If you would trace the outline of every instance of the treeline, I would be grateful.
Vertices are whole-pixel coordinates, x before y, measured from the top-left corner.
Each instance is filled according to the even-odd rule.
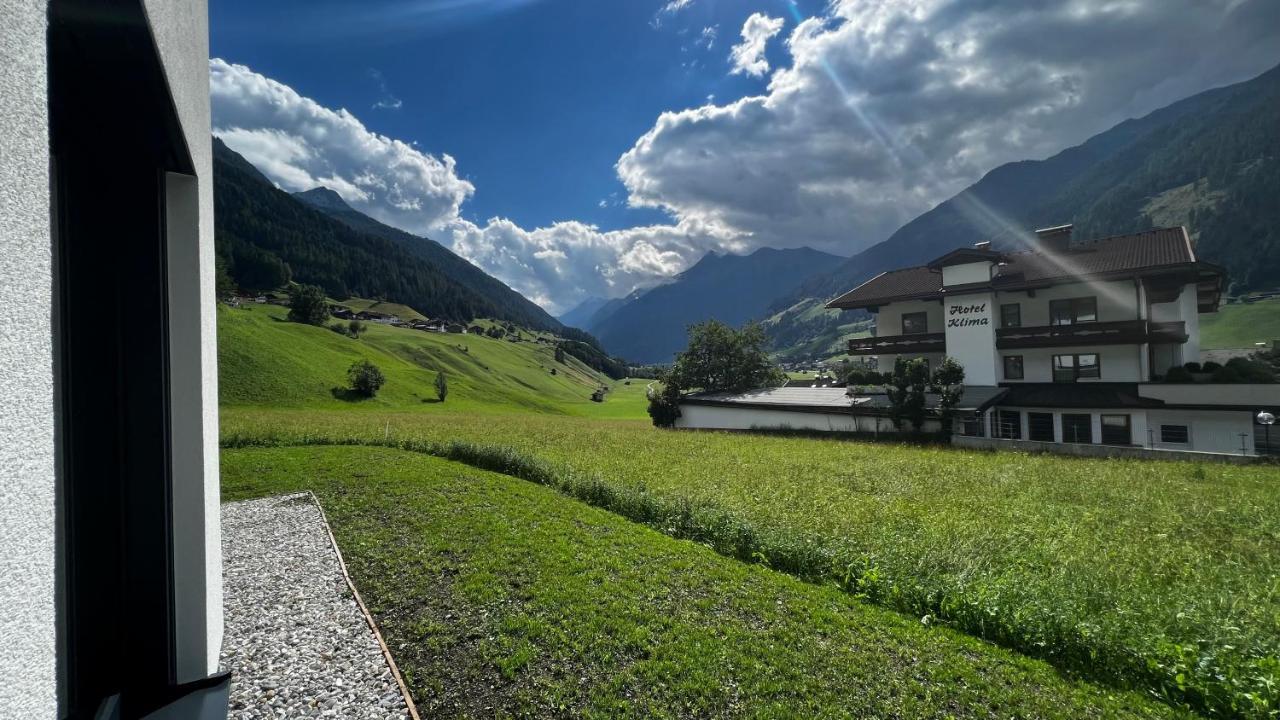
[[[628,364],[620,358],[610,357],[603,351],[590,335],[573,328],[566,328],[567,331],[586,336],[591,342],[578,339],[563,340],[557,345],[560,349],[576,358],[593,369],[604,374],[613,379],[621,379],[628,376]]]
[[[353,296],[390,299],[413,307],[431,317],[463,322],[482,317],[516,321],[536,329],[563,332],[554,319],[541,320],[525,311],[477,292],[442,272],[440,268],[388,239],[361,232],[301,202],[270,184],[240,157],[215,139],[214,178],[216,252],[233,281],[245,289],[258,291],[274,289],[280,279],[321,286],[331,297],[342,299]]]

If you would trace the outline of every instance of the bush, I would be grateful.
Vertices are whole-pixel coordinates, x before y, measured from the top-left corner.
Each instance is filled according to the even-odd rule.
[[[1208,361],[1202,364],[1202,372],[1211,373],[1215,372],[1222,368],[1222,364],[1212,361]]]
[[[668,428],[673,427],[677,418],[681,416],[679,408],[680,388],[672,382],[668,381],[657,392],[651,387],[648,392],[648,404],[647,411],[655,427]]]
[[[1244,358],[1231,358],[1223,368],[1214,374],[1214,382],[1257,383],[1276,383],[1276,373],[1265,363],[1256,360]],[[1219,376],[1230,379],[1218,380]]]
[[[435,388],[438,400],[442,403],[446,400],[448,392],[447,378],[444,372],[440,371],[437,375],[435,382]]]
[[[348,335],[348,331],[346,326],[339,322],[334,322],[328,325],[328,329],[338,334],[343,335]]]
[[[354,391],[366,397],[374,397],[378,391],[385,383],[385,377],[377,366],[366,360],[361,360],[353,363],[348,370],[348,378],[350,386]]]
[[[1169,383],[1193,383],[1194,379],[1189,371],[1184,367],[1173,367],[1169,369],[1164,378],[1164,382]]]
[[[862,367],[855,367],[846,374],[845,383],[849,385],[880,385],[885,383],[885,376],[875,370]]]
[[[1183,368],[1187,371],[1191,373],[1198,373],[1202,372],[1202,369],[1200,363],[1192,361],[1193,362],[1188,362],[1183,365]]]
[[[347,325],[347,332],[352,337],[358,339],[360,335],[367,331],[367,327],[365,323],[358,319],[351,319]]]

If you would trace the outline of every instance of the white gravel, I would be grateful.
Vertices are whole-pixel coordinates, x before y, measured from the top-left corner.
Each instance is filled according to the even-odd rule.
[[[223,504],[222,508],[225,632],[220,664],[232,672],[230,717],[240,719],[325,717],[375,720],[408,718],[407,707],[386,661],[344,579],[318,507],[307,493]]]

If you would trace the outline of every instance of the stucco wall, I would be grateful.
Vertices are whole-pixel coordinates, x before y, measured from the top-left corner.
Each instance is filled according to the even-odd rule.
[[[1000,350],[997,371],[1001,381],[1036,383],[1053,382],[1052,369],[1052,357],[1056,355],[1077,354],[1095,354],[1099,356],[1100,378],[1081,378],[1076,382],[1140,382],[1144,380],[1141,373],[1141,345],[1102,345],[1098,346],[1080,346],[1056,348],[1032,348]],[[1024,376],[1022,380],[1003,378],[1003,356],[1023,356]]]
[[[938,333],[943,332],[943,312],[941,304],[936,301],[906,301],[882,306],[876,316],[876,336],[894,336],[902,334],[902,315],[920,312],[927,312],[927,333]]]
[[[0,654],[0,718],[54,718],[57,712],[55,569],[55,496],[52,244],[50,225],[49,134],[47,108],[46,3],[29,0],[0,0],[4,29],[0,39],[0,190],[0,305],[0,395],[0,546],[0,632],[4,647]]]
[[[1021,307],[1021,327],[1046,326],[1050,324],[1050,302],[1054,300],[1083,297],[1097,297],[1098,322],[1107,322],[1139,319],[1138,289],[1133,281],[1081,283],[1058,285],[1037,290],[1034,299],[1025,292],[999,291],[995,300],[996,305],[1018,303]]]
[[[681,417],[677,419],[676,427],[692,429],[721,429],[732,430],[777,429],[807,430],[834,432],[897,433],[890,419],[867,416],[854,416],[849,414],[798,412],[791,411],[681,404]],[[937,431],[937,421],[926,421],[926,431]]]
[[[179,682],[192,680],[215,671],[222,637],[221,561],[217,438],[218,434],[211,135],[208,58],[208,12],[206,0],[144,0],[145,7],[196,174],[194,179],[171,175],[166,182],[169,204],[168,246],[170,273],[171,386],[173,401],[175,570]]]

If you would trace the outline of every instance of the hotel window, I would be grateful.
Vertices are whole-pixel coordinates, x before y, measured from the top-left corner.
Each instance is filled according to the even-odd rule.
[[[1013,304],[1005,304],[1001,306],[1001,328],[1017,328],[1021,327],[1020,310],[1020,304],[1015,303]]]
[[[927,333],[927,312],[916,312],[902,315],[902,334],[907,335]]]
[[[1054,425],[1054,417],[1052,413],[1043,413],[1033,412],[1028,414],[1028,436],[1031,441],[1051,442],[1055,442]]]
[[[1069,414],[1065,413],[1061,415],[1062,423],[1063,443],[1093,443],[1091,416],[1087,414]]]
[[[1189,427],[1186,425],[1161,425],[1161,443],[1178,444],[1189,444]]]
[[[1101,438],[1102,444],[1113,445],[1128,445],[1132,444],[1131,428],[1129,415],[1113,415],[1103,414],[1101,418]]]
[[[1063,299],[1050,301],[1050,325],[1068,325],[1093,322],[1097,321],[1097,305],[1095,296],[1078,298]]]
[[[1005,380],[1022,380],[1024,377],[1023,360],[1023,356],[1019,355],[1003,356],[1004,376]]]
[[[1096,354],[1053,355],[1053,382],[1074,382],[1082,378],[1100,378],[1100,357]]]
[[[998,438],[1009,439],[1021,439],[1021,428],[1020,413],[1016,411],[1009,411],[1001,410],[996,412],[996,427],[995,435]]]

